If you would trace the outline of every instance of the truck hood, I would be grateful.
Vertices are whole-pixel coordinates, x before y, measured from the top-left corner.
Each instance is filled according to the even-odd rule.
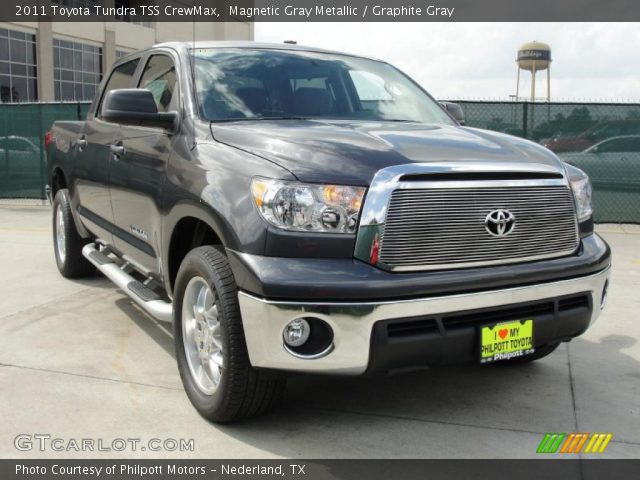
[[[256,120],[210,125],[214,140],[265,158],[292,172],[299,180],[307,182],[331,183],[368,186],[377,171],[388,166],[415,163],[445,163],[453,161],[480,165],[488,163],[504,163],[505,170],[515,163],[531,165],[532,171],[541,170],[563,172],[562,164],[553,153],[539,145],[529,141],[503,134],[465,127],[398,122],[369,122],[318,120]]]

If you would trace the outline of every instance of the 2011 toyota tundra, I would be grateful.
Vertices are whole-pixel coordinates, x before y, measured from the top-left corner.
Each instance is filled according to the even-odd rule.
[[[162,44],[118,60],[102,82],[85,122],[57,121],[46,135],[48,188],[53,206],[53,236],[57,265],[63,277],[83,277],[98,269],[155,319],[173,322],[178,367],[187,394],[201,416],[223,423],[259,413],[281,398],[286,371],[342,374],[386,373],[453,363],[521,363],[545,357],[561,343],[580,335],[594,322],[606,302],[611,250],[593,230],[590,181],[582,171],[561,162],[552,152],[528,140],[462,126],[414,81],[385,62],[301,46],[207,42]]]

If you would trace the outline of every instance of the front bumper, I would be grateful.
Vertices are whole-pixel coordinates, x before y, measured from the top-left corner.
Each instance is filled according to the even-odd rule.
[[[523,306],[548,300],[553,302],[553,317],[533,319],[543,325],[544,337],[536,337],[536,344],[566,340],[581,333],[598,318],[603,300],[603,292],[610,276],[609,266],[596,273],[566,280],[462,294],[442,295],[414,299],[391,301],[334,302],[270,301],[245,292],[238,293],[247,346],[251,363],[255,367],[283,370],[339,374],[362,374],[377,362],[372,361],[372,348],[375,330],[383,322],[406,319],[441,318],[437,324],[441,339],[435,343],[424,343],[427,348],[446,345],[447,332],[441,329],[447,325],[447,317],[494,309],[498,312],[507,306]],[[313,317],[321,319],[334,330],[333,344],[325,355],[312,358],[301,358],[290,353],[284,346],[282,332],[288,322],[297,317]],[[467,325],[464,341],[458,342],[449,350],[438,348],[437,361],[432,362],[426,357],[426,364],[454,363],[456,357],[469,357],[473,356],[477,325]],[[566,320],[558,312],[558,299],[578,294],[584,294],[588,303],[572,321],[575,328],[567,330],[553,325]],[[394,369],[393,361],[384,361],[384,370]],[[395,366],[404,367],[409,365],[400,364]]]
[[[273,300],[299,301],[303,303],[335,301],[340,302],[376,302],[384,300],[410,299],[441,296],[540,284],[591,275],[608,267],[611,261],[611,252],[605,241],[595,233],[582,238],[579,250],[575,255],[531,262],[463,269],[447,269],[439,271],[395,273],[389,272],[353,258],[351,253],[349,258],[299,258],[282,255],[277,257],[247,254],[227,249],[228,257],[239,289],[258,297]]]

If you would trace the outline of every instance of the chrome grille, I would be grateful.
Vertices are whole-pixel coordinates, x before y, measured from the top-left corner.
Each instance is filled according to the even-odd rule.
[[[564,184],[548,185],[495,186],[497,182],[492,182],[493,187],[462,186],[439,188],[400,188],[393,191],[388,207],[380,249],[380,261],[383,265],[396,270],[421,270],[464,267],[517,262],[568,255],[574,252],[578,244],[578,234],[573,199],[568,187]],[[485,217],[495,209],[506,209],[515,216],[515,226],[509,235],[501,237],[491,236],[485,228]],[[465,182],[454,182],[458,185]]]

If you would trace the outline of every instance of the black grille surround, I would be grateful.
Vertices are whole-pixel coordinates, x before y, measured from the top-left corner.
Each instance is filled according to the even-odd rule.
[[[589,326],[593,307],[591,293],[585,292],[555,298],[504,306],[418,317],[389,320],[375,323],[372,334],[368,373],[387,373],[436,366],[470,363],[479,363],[479,330],[481,326],[494,324],[507,321],[533,319],[534,323],[534,343],[537,348],[550,343],[566,341],[583,333]]]
[[[393,270],[412,271],[446,269],[521,262],[546,258],[553,258],[573,254],[579,246],[578,227],[572,195],[568,186],[560,182],[556,185],[511,185],[487,187],[465,186],[465,182],[456,182],[457,186],[453,188],[400,188],[393,191],[390,199],[380,246],[380,265]],[[490,234],[484,226],[488,213],[499,209],[506,210],[516,218],[513,230],[507,235],[499,237]]]
[[[578,308],[589,308],[589,294],[580,294],[559,299],[506,307],[501,307],[478,312],[453,314],[448,314],[418,319],[402,320],[388,323],[387,328],[388,338],[399,338],[433,332],[444,332],[451,331],[464,326],[478,326],[505,321],[526,319],[546,315],[553,315],[557,312],[562,313]]]

